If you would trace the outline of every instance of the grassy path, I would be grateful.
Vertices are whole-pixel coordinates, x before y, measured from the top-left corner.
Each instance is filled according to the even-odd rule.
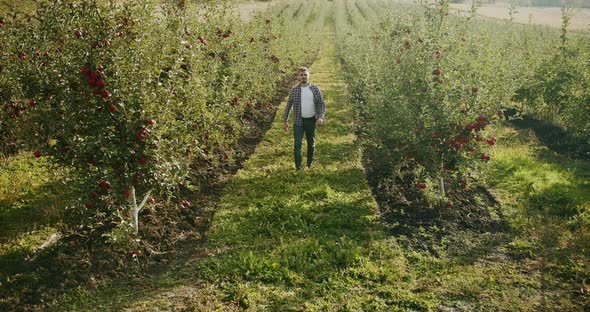
[[[327,107],[327,124],[317,130],[317,161],[312,169],[298,173],[294,171],[292,151],[292,133],[282,131],[283,102],[273,125],[252,157],[227,187],[209,233],[210,251],[214,256],[198,266],[203,279],[216,284],[209,284],[209,291],[224,301],[221,305],[245,308],[278,310],[307,309],[345,305],[347,301],[358,307],[363,305],[355,300],[351,292],[358,291],[358,284],[350,282],[351,274],[361,274],[375,238],[379,236],[377,220],[378,209],[367,184],[361,161],[360,149],[356,145],[351,107],[347,100],[346,86],[335,52],[335,42],[332,15],[327,15],[325,39],[319,58],[311,68],[311,80],[322,88]]]
[[[194,276],[166,291],[136,302],[130,310],[181,308],[192,310],[268,310],[272,311],[366,309],[368,303],[379,304],[372,293],[395,292],[398,287],[372,285],[400,280],[403,261],[392,265],[391,259],[398,260],[395,243],[381,240],[384,236],[378,221],[378,207],[371,194],[361,162],[361,152],[355,141],[352,109],[347,100],[346,85],[336,56],[333,15],[327,13],[325,27],[325,40],[318,59],[310,69],[313,82],[322,88],[327,107],[327,124],[317,130],[316,161],[314,168],[298,172],[294,170],[292,133],[282,131],[282,117],[285,105],[283,101],[274,123],[253,155],[224,190],[219,208],[208,234],[207,257],[193,266]],[[384,266],[379,261],[390,263]]]

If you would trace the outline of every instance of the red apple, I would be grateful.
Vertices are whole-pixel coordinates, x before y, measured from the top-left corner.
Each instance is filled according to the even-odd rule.
[[[491,159],[489,155],[485,154],[481,154],[480,157],[481,159],[485,161],[489,161]]]
[[[37,158],[39,158],[43,156],[41,152],[37,150],[37,151],[34,152],[34,156]]]
[[[107,98],[111,95],[110,92],[105,90],[104,92],[103,90],[101,94],[102,98]]]
[[[82,34],[80,30],[76,29],[75,31],[74,29],[74,34],[76,38],[80,39],[82,36]]]
[[[104,189],[112,189],[112,185],[108,182],[107,181],[103,181],[99,183],[99,186]]]
[[[105,87],[105,82],[103,80],[99,80],[95,82],[96,86],[96,87],[101,88],[101,89]]]
[[[93,205],[93,203],[89,202],[87,202],[83,205],[87,208],[91,208]]]

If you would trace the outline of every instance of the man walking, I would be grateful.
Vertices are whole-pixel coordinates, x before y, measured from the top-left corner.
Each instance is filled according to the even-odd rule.
[[[284,116],[284,130],[288,132],[289,128],[288,119],[292,107],[293,109],[294,154],[296,170],[301,170],[302,156],[302,143],[304,134],[305,134],[307,145],[307,167],[311,167],[314,159],[315,141],[315,134],[316,126],[324,124],[325,106],[324,100],[320,90],[316,85],[309,83],[309,70],[305,67],[301,67],[299,71],[299,84],[291,89],[288,100]]]

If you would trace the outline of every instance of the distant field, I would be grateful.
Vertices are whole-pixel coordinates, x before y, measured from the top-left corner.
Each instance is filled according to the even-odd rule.
[[[245,0],[243,1],[235,1],[235,9],[237,13],[241,18],[245,20],[249,20],[256,11],[266,10],[270,5],[275,2],[271,1],[259,1]],[[21,10],[27,7],[32,9],[34,6],[34,2],[31,0],[20,1],[10,0],[0,0],[0,15],[8,13],[15,7]]]
[[[534,7],[517,7],[518,12],[515,16],[515,22],[522,23],[529,23],[529,17],[532,16],[532,22],[535,24],[547,25],[553,27],[561,27],[561,9],[557,7],[546,8]],[[498,2],[494,4],[486,4],[479,8],[478,13],[479,15],[499,19],[509,19],[508,3],[504,3]],[[572,19],[570,29],[580,31],[586,31],[590,30],[590,9],[577,9],[577,13]],[[456,10],[465,11],[469,11],[471,4],[469,3],[455,3],[450,6]]]
[[[259,11],[264,10],[267,8],[271,5],[272,1],[263,2],[259,1],[241,1],[236,5],[238,12],[238,13],[243,20],[249,20],[256,11]]]

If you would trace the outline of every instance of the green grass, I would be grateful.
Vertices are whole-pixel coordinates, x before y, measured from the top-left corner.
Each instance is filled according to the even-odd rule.
[[[47,160],[43,158],[35,159],[31,153],[22,153],[0,159],[0,242],[13,239],[25,232],[44,226],[51,226],[62,219],[61,214],[61,209],[65,203],[63,196],[67,192],[60,180],[63,178],[64,171],[55,171],[51,169]]]
[[[0,16],[7,14],[14,13],[15,11],[20,12],[29,12],[35,9],[35,5],[34,1],[25,1],[5,0],[1,0],[0,3]]]
[[[503,205],[503,210],[516,236],[508,246],[509,254],[524,261],[530,261],[532,267],[537,267],[540,275],[541,288],[551,292],[561,289],[561,300],[571,299],[575,305],[590,307],[590,298],[588,291],[590,280],[590,263],[586,259],[590,258],[590,162],[582,160],[573,160],[552,152],[537,141],[533,131],[518,131],[512,128],[499,128],[499,139],[503,142],[493,149],[494,160],[486,172],[490,189]]]
[[[22,268],[26,266],[27,260],[35,257],[36,252],[42,247],[46,247],[55,242],[59,238],[58,229],[62,226],[63,218],[62,213],[65,206],[73,196],[63,180],[66,175],[65,170],[53,170],[45,158],[35,159],[31,152],[23,152],[12,156],[0,158],[0,285],[10,281],[11,276],[19,273]],[[0,298],[1,305],[8,298]],[[29,278],[35,278],[33,273]]]
[[[513,129],[509,128],[503,130],[502,139],[506,142],[493,151],[495,159],[490,170],[490,182],[498,192],[504,203],[523,208],[529,213],[542,211],[554,216],[567,219],[590,208],[590,162],[581,160],[573,160],[557,155],[530,138],[533,134],[524,137]]]
[[[228,304],[256,310],[266,308],[273,310],[318,310],[359,309],[369,305],[385,307],[388,301],[397,297],[408,305],[423,306],[428,304],[397,285],[393,287],[373,287],[378,283],[389,281],[394,286],[407,274],[403,265],[385,266],[383,262],[403,264],[404,260],[391,239],[385,247],[383,230],[378,221],[378,209],[369,189],[361,163],[361,155],[353,134],[354,128],[351,110],[346,98],[346,88],[336,59],[333,32],[327,32],[327,40],[318,60],[311,68],[312,81],[322,88],[328,109],[326,126],[317,129],[317,161],[312,169],[295,173],[292,152],[292,132],[286,133],[281,129],[282,110],[278,112],[275,122],[253,156],[225,190],[220,209],[214,219],[208,236],[213,256],[199,264],[198,270],[201,279],[219,284]],[[382,301],[380,292],[387,292],[390,299]]]

